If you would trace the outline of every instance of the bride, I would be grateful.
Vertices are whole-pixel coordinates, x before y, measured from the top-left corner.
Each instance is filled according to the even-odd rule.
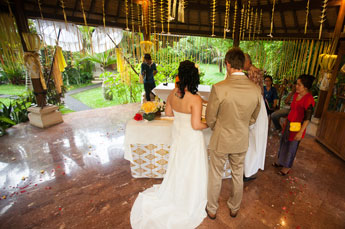
[[[197,88],[200,82],[198,70],[193,62],[187,60],[180,63],[178,70],[179,81],[176,88],[171,92],[167,100],[165,113],[169,116],[174,116],[174,121],[172,129],[172,144],[170,150],[169,162],[166,174],[161,185],[155,185],[139,194],[132,207],[130,219],[132,228],[163,228],[168,229],[179,228],[196,228],[203,220],[206,216],[205,208],[207,201],[207,179],[208,165],[207,154],[203,134],[201,130],[207,128],[206,124],[201,122],[202,104],[202,99],[197,93]]]

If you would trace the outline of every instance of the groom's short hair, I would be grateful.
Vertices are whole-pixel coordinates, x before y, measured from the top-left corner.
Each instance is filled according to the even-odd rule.
[[[243,69],[245,60],[245,56],[243,52],[240,48],[231,48],[226,54],[225,59],[225,63],[229,63],[231,66],[231,68],[238,69]]]

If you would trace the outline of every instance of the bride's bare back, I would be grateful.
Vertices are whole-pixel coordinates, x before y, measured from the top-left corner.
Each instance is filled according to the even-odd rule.
[[[194,129],[199,130],[204,129],[208,127],[206,124],[201,122],[202,104],[202,100],[200,96],[196,94],[197,95],[194,95],[188,91],[186,90],[183,98],[180,98],[181,94],[180,94],[178,89],[176,87],[170,94],[167,100],[166,108],[164,113],[168,116],[174,116],[173,111],[174,110],[181,113],[191,114],[191,124],[193,128]]]

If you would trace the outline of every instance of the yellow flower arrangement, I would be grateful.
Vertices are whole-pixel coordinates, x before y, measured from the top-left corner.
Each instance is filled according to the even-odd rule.
[[[155,102],[148,101],[150,102],[146,102],[142,104],[141,109],[144,113],[148,114],[149,113],[153,113],[157,112],[159,108],[158,107],[157,105],[159,105]]]

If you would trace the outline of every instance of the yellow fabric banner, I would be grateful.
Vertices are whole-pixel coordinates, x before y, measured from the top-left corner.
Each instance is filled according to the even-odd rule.
[[[57,59],[58,65],[60,72],[64,72],[64,71],[67,66],[67,65],[64,58],[61,47],[57,47],[55,59]]]

